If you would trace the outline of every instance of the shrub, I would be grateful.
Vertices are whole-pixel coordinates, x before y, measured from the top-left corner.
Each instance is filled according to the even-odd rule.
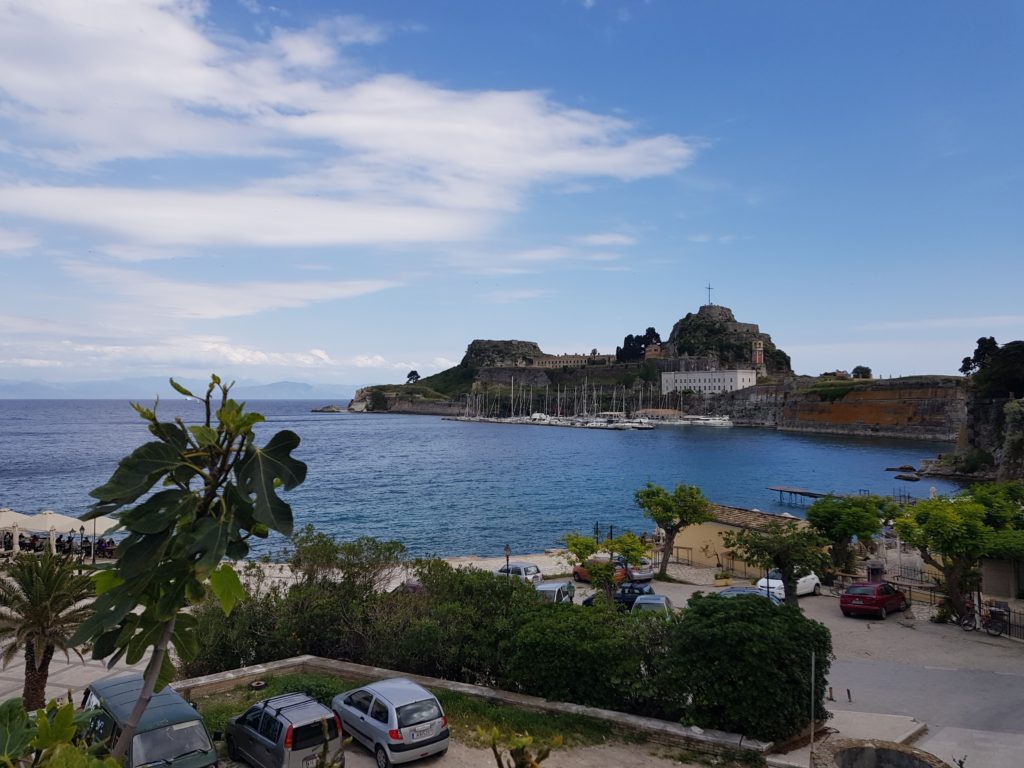
[[[829,717],[823,702],[832,653],[830,633],[824,625],[804,617],[796,607],[772,605],[770,601],[754,596],[725,599],[713,594],[690,599],[685,619],[674,626],[669,638],[669,654],[674,660],[659,677],[658,684],[662,691],[685,691],[688,697],[682,708],[681,718],[684,723],[729,731],[772,742],[795,735],[809,722],[808,701],[811,684],[811,650],[815,651],[814,695],[816,716],[821,720]]]

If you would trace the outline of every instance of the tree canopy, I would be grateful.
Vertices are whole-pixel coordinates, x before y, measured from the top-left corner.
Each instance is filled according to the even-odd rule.
[[[872,370],[870,367],[862,365],[857,365],[852,369],[851,374],[852,378],[857,379],[872,379]]]
[[[421,377],[416,370],[411,370],[407,375],[407,384],[413,384],[419,381]]]
[[[772,520],[759,529],[745,529],[721,534],[726,547],[736,553],[745,563],[768,570],[774,568],[781,573],[787,603],[797,606],[796,585],[798,571],[817,571],[828,567],[829,559],[823,550],[828,541],[811,527],[801,526],[793,521],[776,521]]]
[[[644,333],[636,335],[630,334],[625,337],[622,346],[616,348],[616,361],[621,362],[630,362],[642,360],[647,347],[653,344],[661,344],[660,334],[652,327],[648,327]]]
[[[671,494],[665,488],[648,482],[644,488],[637,490],[634,494],[634,501],[643,511],[644,516],[650,519],[665,532],[665,540],[659,570],[659,576],[665,576],[675,537],[679,531],[688,526],[713,520],[710,503],[704,496],[699,487],[679,483]]]
[[[852,537],[856,536],[860,540],[869,540],[880,531],[882,518],[894,515],[897,509],[885,499],[875,496],[838,497],[832,495],[816,500],[807,510],[807,521],[830,542],[832,566],[837,570],[847,569]]]

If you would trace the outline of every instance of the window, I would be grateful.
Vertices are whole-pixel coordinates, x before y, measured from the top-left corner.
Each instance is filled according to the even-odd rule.
[[[345,700],[345,704],[352,707],[365,714],[368,713],[372,695],[367,691],[361,690],[353,693]]]
[[[389,714],[386,705],[378,699],[374,701],[370,711],[370,716],[375,720],[382,723],[387,724],[389,719]]]
[[[262,711],[262,707],[254,707],[245,713],[242,721],[245,726],[255,731],[258,728]]]
[[[266,739],[272,743],[276,744],[281,730],[281,724],[273,714],[267,712],[264,716],[260,724],[259,731],[260,736]]]
[[[322,720],[318,720],[304,725],[293,727],[293,750],[300,750],[323,744],[324,728],[326,724],[328,740],[338,737],[337,726],[334,718],[325,716]]]
[[[398,722],[399,728],[403,728],[437,719],[442,716],[440,706],[436,700],[432,698],[406,705],[397,709]]]

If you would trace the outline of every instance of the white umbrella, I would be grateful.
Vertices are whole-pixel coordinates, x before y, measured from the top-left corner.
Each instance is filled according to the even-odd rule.
[[[104,535],[112,531],[116,526],[120,525],[119,520],[105,516],[100,516],[84,522],[88,528],[91,523],[94,537],[98,535]]]
[[[47,510],[35,515],[29,516],[23,527],[30,531],[45,532],[54,529],[62,531],[78,531],[84,523],[79,519],[57,513],[51,510]]]
[[[13,526],[25,527],[31,516],[18,513],[8,508],[0,508],[0,528],[9,528]]]

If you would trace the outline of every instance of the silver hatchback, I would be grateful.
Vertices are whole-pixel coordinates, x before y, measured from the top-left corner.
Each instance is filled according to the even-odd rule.
[[[323,749],[325,726],[327,737],[328,759],[335,758],[341,749],[340,721],[335,714],[307,695],[300,693],[289,693],[258,702],[241,715],[228,721],[225,728],[225,739],[229,756],[234,760],[242,759],[254,768],[314,768]]]
[[[446,753],[449,742],[448,720],[439,702],[429,691],[405,678],[393,678],[370,684],[338,695],[332,700],[332,709],[341,719],[343,732],[350,735],[374,754],[378,768],[386,768],[390,765],[404,763],[432,755]]]

